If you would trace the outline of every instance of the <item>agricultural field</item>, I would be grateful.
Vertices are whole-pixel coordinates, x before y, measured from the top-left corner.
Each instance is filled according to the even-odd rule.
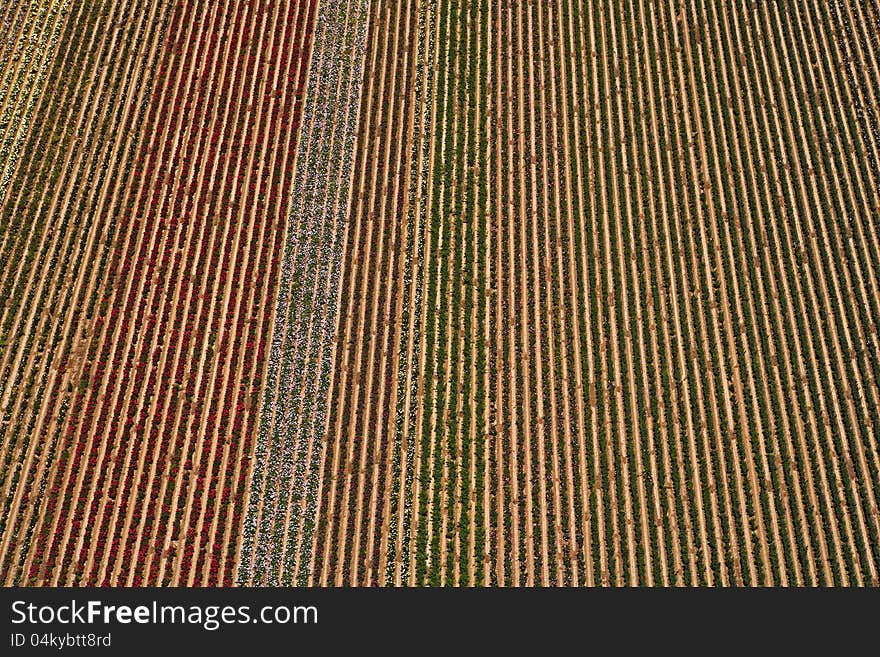
[[[551,0],[146,0],[0,0],[0,439],[0,582],[9,585],[192,586],[880,586],[880,4],[872,0]]]

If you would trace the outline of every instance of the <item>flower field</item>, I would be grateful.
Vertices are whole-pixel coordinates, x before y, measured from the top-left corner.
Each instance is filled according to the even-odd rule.
[[[157,2],[147,11],[135,11],[118,2],[85,3],[64,38],[68,66],[53,93],[70,95],[58,112],[87,114],[74,140],[94,140],[81,154],[59,149],[57,157],[67,159],[45,190],[65,194],[65,198],[22,199],[36,204],[35,213],[60,217],[61,223],[47,220],[38,260],[47,276],[33,278],[22,291],[34,312],[41,308],[52,316],[10,322],[10,340],[36,341],[31,349],[4,350],[4,365],[22,381],[7,391],[15,424],[4,425],[4,452],[19,478],[14,490],[7,478],[8,513],[4,514],[3,571],[6,582],[111,585],[171,584],[212,585],[232,582],[251,451],[281,252],[287,203],[315,6],[315,2]],[[42,284],[54,275],[46,255],[75,265],[56,286]],[[103,41],[96,49],[87,19],[109,18],[119,29],[96,32]],[[48,363],[46,337],[60,358]],[[141,128],[133,135],[123,127],[134,119]],[[110,66],[89,62],[98,52]]]
[[[880,543],[878,421],[878,207],[876,86],[868,81],[877,64],[876,7],[870,3],[602,2],[518,3],[441,1],[373,4],[364,86],[365,97],[343,267],[338,329],[313,547],[300,549],[311,574],[301,582],[323,585],[876,585]]]
[[[878,586],[880,578],[880,4],[860,1],[506,0],[146,0],[0,0],[0,366],[0,579],[5,585],[186,586]]]

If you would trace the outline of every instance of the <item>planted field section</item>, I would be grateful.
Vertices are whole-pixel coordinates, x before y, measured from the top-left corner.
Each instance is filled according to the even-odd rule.
[[[413,439],[402,435],[403,418],[397,412],[406,376],[400,352],[413,325],[405,315],[420,305],[414,297],[420,284],[413,268],[420,266],[421,230],[425,190],[422,140],[430,107],[425,81],[427,60],[433,55],[426,41],[430,28],[432,2],[372,2],[351,202],[344,245],[338,327],[334,342],[326,440],[318,461],[319,482],[310,583],[325,585],[344,584],[374,585],[400,582],[400,565],[392,555],[401,554],[400,543],[410,531],[412,501],[405,482],[412,482]]]
[[[0,578],[5,584],[628,585],[880,585],[880,88],[880,10],[876,1],[616,0],[146,0],[0,0],[0,316]]]
[[[2,203],[2,239],[0,245],[2,316],[0,320],[0,372],[2,376],[2,422],[0,426],[0,572],[6,585],[28,582],[26,561],[46,544],[34,534],[50,489],[49,480],[60,459],[59,437],[70,410],[92,326],[95,299],[105,275],[109,241],[119,227],[119,209],[110,202],[131,177],[137,129],[143,125],[143,102],[149,92],[170,3],[157,1],[134,12],[124,3],[96,1],[76,3],[61,24],[54,57],[50,57],[42,90],[36,96],[32,122]],[[96,28],[111,19],[119,27],[105,32]],[[33,3],[8,4],[20,12]],[[32,15],[16,13],[13,21]]]
[[[366,0],[324,0],[319,4],[294,177],[291,184],[288,229],[280,275],[258,436],[254,452],[248,507],[242,533],[238,578],[241,584],[276,586],[310,582],[316,503],[320,482],[320,462],[328,408],[328,392],[337,319],[340,273],[352,191],[352,174],[370,2]]]
[[[107,160],[119,172],[88,192],[91,236],[70,300],[75,321],[66,324],[61,338],[75,345],[70,357],[48,375],[49,404],[61,390],[69,393],[59,418],[33,406],[52,437],[49,452],[28,461],[40,482],[16,487],[15,529],[4,529],[4,570],[9,580],[35,584],[231,584],[237,539],[244,512],[244,497],[280,261],[315,2],[164,2],[157,0],[147,10],[127,11],[124,3],[82,3],[104,19],[102,29],[86,29],[85,35],[107,49],[84,47],[90,59],[66,70],[105,94],[115,74],[131,90],[115,103],[94,103],[97,109],[130,108],[139,122],[124,123],[105,136],[116,143]],[[92,177],[75,162],[64,173]],[[150,68],[145,91],[139,86],[145,61]],[[73,31],[89,26],[82,19],[71,22]],[[67,191],[68,183],[38,187]]]
[[[59,33],[66,20],[70,2],[66,0],[8,0],[0,3],[0,31],[3,35],[0,51],[0,202],[2,202],[19,158],[35,108],[41,95],[47,72],[53,59]]]
[[[352,202],[343,263],[340,308],[310,579],[317,584],[798,585],[878,584],[880,454],[878,204],[876,113],[876,7],[871,3],[652,2],[644,1],[525,3],[436,1],[373,6]]]

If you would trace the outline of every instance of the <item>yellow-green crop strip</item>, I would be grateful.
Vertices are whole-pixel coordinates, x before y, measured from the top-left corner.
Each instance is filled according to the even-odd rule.
[[[17,35],[13,32],[14,42],[3,52],[0,67],[2,78],[0,82],[0,203],[3,199],[15,168],[32,117],[33,111],[42,90],[48,67],[54,54],[59,32],[67,15],[70,0],[56,0],[52,2],[33,0],[27,10],[21,24],[25,27]]]

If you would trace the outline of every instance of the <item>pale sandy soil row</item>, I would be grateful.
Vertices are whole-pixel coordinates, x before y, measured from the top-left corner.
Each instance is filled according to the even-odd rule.
[[[439,492],[437,504],[440,511],[439,526],[429,525],[431,533],[438,533],[442,553],[431,556],[432,566],[434,561],[439,562],[439,579],[442,584],[450,583],[455,574],[448,571],[449,559],[455,557],[454,537],[449,536],[455,530],[450,528],[450,513],[455,514],[454,490],[458,460],[456,456],[461,454],[461,434],[459,420],[464,415],[459,410],[457,418],[450,416],[454,412],[453,399],[458,400],[461,388],[461,355],[458,329],[460,320],[460,311],[456,311],[455,292],[458,281],[453,276],[443,296],[444,312],[450,319],[446,324],[442,338],[449,363],[445,365],[446,373],[443,383],[443,399],[442,410],[438,410],[438,426],[447,430],[439,436],[442,445],[441,454],[442,464],[440,481],[435,483]],[[466,134],[468,128],[460,100],[461,94],[466,94],[466,74],[468,63],[468,57],[461,57],[454,70],[450,108],[452,119],[447,128],[453,135],[452,152],[458,154],[466,170],[467,154],[467,139],[459,140],[460,130]],[[462,252],[467,229],[466,225],[452,225],[449,232],[450,255],[444,266],[451,272],[459,271],[463,263],[455,254]],[[465,36],[467,32],[465,7],[459,4],[457,12],[452,18],[458,51],[468,52]],[[460,204],[466,182],[459,174],[457,161],[456,168],[448,188],[442,193]]]
[[[434,388],[434,376],[428,377],[427,340],[426,331],[429,310],[436,313],[437,300],[430,297],[429,285],[430,261],[433,251],[437,246],[434,242],[430,228],[433,210],[435,169],[441,134],[436,128],[441,104],[437,97],[445,91],[438,88],[439,60],[441,41],[438,25],[443,19],[435,5],[431,3],[427,10],[427,22],[434,30],[433,38],[426,38],[423,47],[425,52],[424,83],[432,92],[424,125],[430,136],[425,138],[426,146],[425,183],[418,191],[423,195],[420,205],[425,223],[423,249],[425,264],[421,271],[420,294],[422,301],[417,311],[419,331],[417,340],[413,344],[418,343],[418,355],[416,369],[415,399],[410,402],[416,405],[413,435],[412,439],[415,444],[413,463],[412,507],[408,541],[402,545],[408,577],[401,573],[401,580],[410,585],[423,582],[417,577],[420,567],[417,547],[421,529],[421,514],[428,514],[422,508],[423,489],[429,489],[429,482],[423,480],[423,463],[428,462],[431,453],[424,454],[425,398],[427,388]]]
[[[399,439],[400,480],[397,490],[393,492],[395,506],[388,505],[388,514],[385,559],[385,585],[403,585],[411,583],[415,571],[412,541],[414,537],[413,520],[416,516],[419,485],[417,473],[421,446],[417,436],[421,425],[417,420],[417,409],[420,405],[419,387],[420,373],[424,371],[424,351],[416,349],[423,333],[424,294],[426,223],[428,219],[428,190],[432,182],[431,169],[434,160],[430,156],[435,140],[427,137],[433,124],[433,115],[428,100],[434,87],[433,74],[434,66],[431,33],[436,17],[431,6],[420,1],[416,42],[414,93],[418,99],[414,122],[408,135],[409,143],[414,145],[416,166],[411,169],[406,258],[401,260],[401,269],[409,291],[399,298],[399,303],[407,306],[405,312],[401,306],[397,317],[404,316],[405,327],[399,338],[400,365],[397,382],[404,384],[398,388],[395,439]],[[397,508],[397,518],[390,517],[393,508]]]

